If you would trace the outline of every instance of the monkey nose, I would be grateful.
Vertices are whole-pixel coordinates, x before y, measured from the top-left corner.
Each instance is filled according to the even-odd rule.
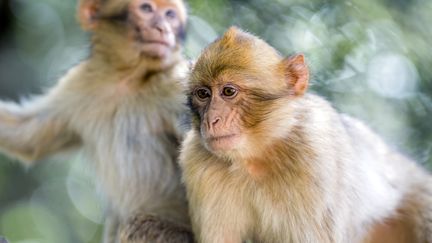
[[[155,28],[158,32],[163,33],[164,31],[164,30],[163,26],[162,26],[158,24],[158,25],[155,26]]]
[[[220,122],[221,118],[219,117],[217,117],[213,119],[211,123],[212,126],[214,126],[218,123]]]
[[[153,26],[153,28],[157,30],[161,34],[166,32],[167,30],[167,23],[166,23],[162,20],[156,20]]]
[[[209,117],[207,124],[208,122],[209,129],[213,129],[220,124],[221,120],[221,117],[211,117],[210,119]]]

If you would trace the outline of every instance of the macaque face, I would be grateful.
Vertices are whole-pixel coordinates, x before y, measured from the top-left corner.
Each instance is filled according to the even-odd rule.
[[[180,12],[176,2],[167,0],[132,0],[129,6],[129,23],[130,25],[129,34],[132,40],[139,51],[146,55],[151,57],[162,58],[166,56],[175,49],[183,37],[183,25]]]
[[[84,29],[91,30],[103,40],[120,45],[126,48],[132,47],[134,52],[146,57],[163,59],[179,49],[185,37],[186,10],[183,1],[179,0],[115,0],[107,1],[103,4],[98,0],[89,0],[82,2],[80,12],[80,18]],[[120,49],[117,47],[113,46],[113,48]]]
[[[243,125],[240,119],[242,113],[240,104],[244,96],[242,87],[235,83],[230,81],[229,75],[221,75],[215,80],[213,85],[199,85],[194,88],[191,95],[191,101],[195,110],[199,114],[200,120],[199,129],[205,146],[211,151],[216,152],[222,152],[234,150],[240,145],[243,137]]]
[[[261,130],[262,126],[266,126],[269,112],[277,99],[282,96],[286,96],[286,92],[275,94],[269,93],[253,84],[259,80],[264,81],[272,77],[264,78],[260,76],[254,76],[238,70],[234,67],[229,67],[225,70],[221,70],[220,74],[208,82],[203,82],[192,87],[189,97],[189,105],[194,113],[196,129],[200,131],[201,138],[203,143],[208,150],[218,155],[226,155],[230,156],[237,153],[242,154],[251,137],[255,137]]]

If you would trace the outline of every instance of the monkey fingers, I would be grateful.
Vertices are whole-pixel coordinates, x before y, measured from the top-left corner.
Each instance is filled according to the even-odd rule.
[[[158,217],[153,215],[142,214],[134,217],[128,222],[120,230],[120,242],[123,243],[194,243],[193,236],[191,230],[186,226],[175,223]]]

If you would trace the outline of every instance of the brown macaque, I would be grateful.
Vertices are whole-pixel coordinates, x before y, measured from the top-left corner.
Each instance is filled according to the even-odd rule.
[[[0,102],[0,149],[9,155],[21,159],[30,165],[43,158],[52,154],[81,146],[95,168],[97,180],[108,202],[104,242],[192,242],[185,191],[180,180],[180,172],[177,161],[179,141],[184,132],[178,124],[180,116],[187,113],[184,91],[184,81],[189,68],[181,53],[187,14],[183,0],[80,0],[78,10],[78,18],[83,28],[91,33],[91,52],[89,58],[73,68],[46,94],[22,104]]]
[[[302,54],[284,58],[273,48],[257,37],[232,27],[219,39],[206,48],[197,61],[191,73],[188,99],[193,115],[193,128],[187,134],[181,150],[180,160],[189,203],[193,231],[198,242],[207,243],[275,242],[324,243],[368,242],[373,243],[432,243],[432,177],[412,161],[394,151],[368,128],[356,119],[337,113],[328,102],[316,95],[305,93],[308,87],[309,71]]]

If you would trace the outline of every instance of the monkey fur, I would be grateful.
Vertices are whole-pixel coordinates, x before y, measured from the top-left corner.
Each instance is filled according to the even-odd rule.
[[[74,148],[81,148],[94,167],[98,184],[107,200],[108,205],[103,242],[108,243],[121,242],[135,242],[192,242],[185,193],[180,181],[180,171],[177,163],[178,147],[184,132],[178,124],[180,116],[185,113],[184,81],[190,65],[180,55],[186,21],[186,9],[182,0],[79,0],[78,17],[84,30],[91,31],[92,48],[89,58],[73,68],[46,94],[21,104],[0,102],[0,149],[7,154],[20,159],[30,165],[49,155]]]
[[[182,147],[180,160],[189,203],[193,231],[198,242],[206,243],[277,242],[290,242],[311,243],[318,242],[419,243],[432,242],[432,177],[412,161],[392,149],[360,121],[335,111],[328,102],[316,95],[305,93],[308,85],[309,72],[302,54],[283,59],[278,52],[262,40],[233,26],[220,38],[206,48],[197,61],[191,73],[188,98],[193,116],[193,128],[188,133]]]

